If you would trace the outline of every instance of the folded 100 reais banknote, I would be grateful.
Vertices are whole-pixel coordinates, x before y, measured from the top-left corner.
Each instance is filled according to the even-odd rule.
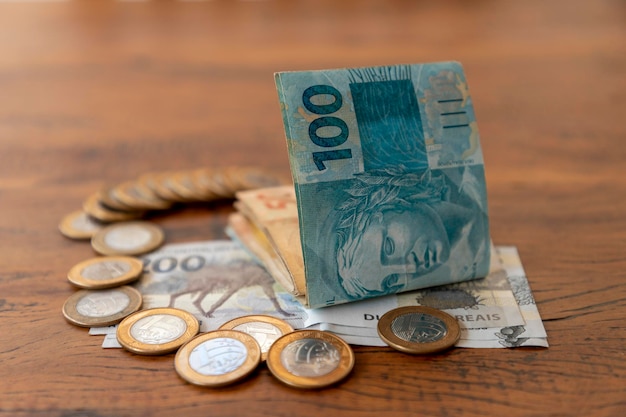
[[[314,308],[486,276],[489,269],[490,245],[483,160],[475,118],[462,67],[454,62],[318,71],[277,73],[275,77],[281,107],[297,201],[300,236],[303,255],[307,305]]]

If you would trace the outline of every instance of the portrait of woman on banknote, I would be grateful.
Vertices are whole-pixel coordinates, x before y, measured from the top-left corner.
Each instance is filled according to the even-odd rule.
[[[485,276],[489,265],[489,237],[483,164],[481,160],[466,156],[475,151],[478,138],[468,101],[467,91],[461,75],[454,67],[420,72],[417,78],[411,68],[401,66],[374,70],[350,70],[349,94],[357,123],[363,165],[362,170],[346,180],[306,185],[308,193],[324,204],[311,203],[316,218],[323,221],[322,228],[304,227],[310,242],[325,242],[323,249],[304,246],[305,263],[315,266],[322,276],[307,289],[316,295],[325,293],[329,303],[348,301]],[[416,82],[421,82],[428,87],[421,91],[416,90]]]
[[[488,250],[484,237],[486,225],[486,217],[473,197],[479,193],[479,183],[469,166],[461,169],[450,169],[449,175],[457,174],[454,180],[443,173],[433,175],[431,171],[420,173],[405,172],[401,169],[388,169],[381,172],[368,172],[357,176],[352,187],[346,191],[350,196],[337,208],[335,229],[337,272],[340,282],[348,297],[355,299],[398,292],[411,287],[411,281],[421,278],[428,279],[428,274],[444,266],[445,273],[460,281],[477,276],[477,266]],[[455,187],[455,181],[461,182]]]
[[[293,114],[307,115],[304,109],[285,113],[286,121],[294,117],[289,134],[296,139],[305,136],[296,130],[308,127],[308,134],[325,146],[341,142],[343,151],[330,147],[316,154],[319,162],[324,157],[322,166],[311,166],[306,142],[289,142],[296,173],[295,178],[309,304],[316,307],[487,276],[490,252],[485,177],[476,123],[462,69],[457,62],[439,64],[352,69],[285,76],[295,78],[291,81],[284,79],[284,97],[300,97],[307,110],[333,116],[299,118]],[[298,101],[286,99],[285,109],[298,109]]]

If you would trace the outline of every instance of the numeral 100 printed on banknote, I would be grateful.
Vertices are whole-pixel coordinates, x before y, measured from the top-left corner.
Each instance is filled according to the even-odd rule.
[[[300,234],[304,257],[307,303],[313,308],[398,292],[467,280],[488,275],[490,248],[484,166],[475,117],[462,67],[456,62],[303,72],[282,72],[275,75],[285,129],[291,167],[297,199]]]

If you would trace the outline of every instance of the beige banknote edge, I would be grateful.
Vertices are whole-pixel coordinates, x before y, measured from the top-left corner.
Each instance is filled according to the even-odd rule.
[[[237,200],[234,204],[235,209],[241,213],[248,221],[249,226],[257,229],[261,233],[251,232],[243,235],[257,239],[256,246],[271,248],[272,255],[281,260],[285,271],[292,282],[284,288],[293,288],[292,294],[299,296],[306,296],[306,282],[304,270],[304,263],[297,215],[272,219],[262,220],[255,209],[249,203],[253,200],[249,196],[260,190],[237,192]],[[275,191],[282,193],[293,190],[293,186],[281,186],[262,189],[267,192]],[[241,240],[245,245],[245,236],[239,236]],[[302,297],[304,306],[308,305]],[[267,242],[258,242],[259,238]]]
[[[271,245],[265,234],[247,217],[240,212],[235,212],[228,216],[227,223],[244,248],[250,251],[253,256],[267,269],[274,278],[280,284],[289,292],[295,295],[298,293],[296,286],[283,259],[277,253]]]

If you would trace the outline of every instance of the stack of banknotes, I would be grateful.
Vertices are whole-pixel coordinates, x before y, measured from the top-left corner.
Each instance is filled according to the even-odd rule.
[[[411,305],[426,305],[443,310],[457,318],[463,332],[456,347],[481,348],[498,348],[528,346],[548,347],[547,337],[518,254],[515,247],[494,247],[492,271],[486,278],[316,309],[306,308],[268,273],[251,254],[237,242],[225,240],[166,245],[154,252],[143,256],[144,273],[135,286],[143,295],[143,309],[170,306],[189,311],[201,321],[201,331],[214,330],[233,318],[251,314],[264,314],[283,319],[297,329],[306,328],[328,330],[338,335],[350,344],[368,346],[387,346],[377,335],[376,327],[379,316],[396,307]],[[102,346],[107,348],[120,347],[115,335],[116,326],[89,329],[91,335],[106,335]]]

